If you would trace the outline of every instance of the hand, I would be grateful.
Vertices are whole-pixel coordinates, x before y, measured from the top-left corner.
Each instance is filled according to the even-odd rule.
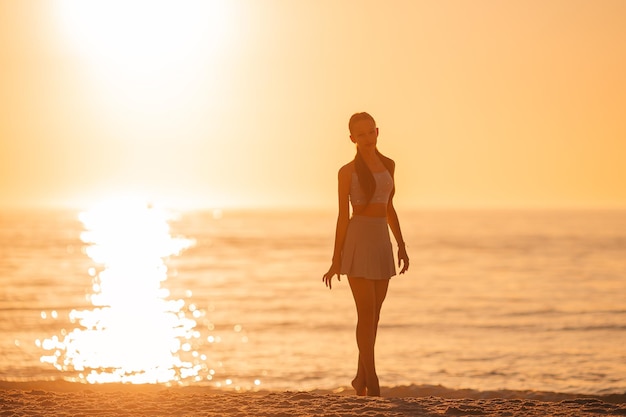
[[[406,251],[406,247],[403,245],[398,248],[398,265],[399,269],[401,266],[401,269],[399,273],[402,274],[408,270],[409,266],[409,259],[408,255]]]
[[[329,269],[328,272],[323,275],[322,281],[324,281],[326,286],[330,289],[332,289],[332,279],[336,274],[339,282],[341,280],[340,273],[340,265],[337,263],[333,263]]]

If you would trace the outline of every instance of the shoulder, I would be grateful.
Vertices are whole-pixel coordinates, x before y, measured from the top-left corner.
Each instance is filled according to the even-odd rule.
[[[395,167],[396,165],[394,160],[388,157],[381,154],[380,156],[383,161],[384,164],[393,176],[395,169]]]
[[[387,156],[383,155],[384,154],[379,154],[382,159],[386,161],[386,162],[391,164],[395,166],[395,161]]]
[[[351,185],[352,179],[352,174],[354,171],[354,162],[350,162],[339,169],[338,176],[338,182],[340,190],[344,193],[348,193]]]
[[[349,178],[355,170],[354,165],[354,161],[350,161],[350,162],[342,166],[339,170],[338,174],[339,178]]]

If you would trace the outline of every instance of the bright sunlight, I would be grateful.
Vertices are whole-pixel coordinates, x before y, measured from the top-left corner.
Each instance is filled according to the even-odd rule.
[[[189,100],[189,85],[204,71],[206,63],[216,49],[226,46],[229,31],[233,29],[229,22],[229,14],[232,9],[225,0],[200,0],[169,1],[163,0],[96,0],[92,1],[74,0],[59,0],[57,11],[57,20],[62,34],[71,49],[89,65],[96,81],[95,86],[111,107],[119,106],[161,110],[175,103],[179,106]]]
[[[178,254],[195,243],[190,239],[171,237],[168,223],[169,216],[166,211],[139,203],[109,204],[81,213],[80,219],[86,228],[80,239],[86,244],[86,253],[97,265],[88,271],[94,280],[90,300],[94,308],[90,310],[73,310],[70,315],[71,322],[80,326],[68,332],[62,332],[62,339],[57,336],[37,342],[48,354],[41,358],[43,362],[51,363],[59,370],[76,374],[79,380],[95,383],[111,382],[148,383],[177,381],[198,376],[205,366],[203,357],[193,349],[194,342],[201,334],[195,329],[199,311],[186,309],[184,300],[169,300],[169,291],[162,286],[168,276],[164,258]]]
[[[114,0],[100,1],[60,0],[59,7],[60,24],[69,39],[85,54],[112,61],[118,66],[129,68],[137,66],[141,68],[151,68],[164,62],[164,58],[173,63],[183,59],[193,59],[193,55],[200,48],[208,49],[215,46],[221,39],[228,27],[227,22],[224,18],[226,9],[224,2],[213,0],[204,1],[192,0],[173,1],[155,0]]]

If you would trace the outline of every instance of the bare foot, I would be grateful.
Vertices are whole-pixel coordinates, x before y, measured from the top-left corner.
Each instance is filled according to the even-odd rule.
[[[367,394],[367,390],[365,380],[360,379],[357,377],[357,378],[353,379],[351,383],[351,384],[355,390],[357,396],[366,396]]]
[[[376,391],[372,390],[373,391],[367,391],[367,396],[377,397],[381,397],[380,390]]]
[[[377,377],[375,377],[367,387],[366,392],[367,392],[367,396],[376,396],[376,397],[380,396],[380,389],[379,382]]]

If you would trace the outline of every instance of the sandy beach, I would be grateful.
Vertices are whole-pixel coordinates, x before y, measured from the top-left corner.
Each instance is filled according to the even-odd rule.
[[[523,391],[497,391],[451,390],[438,386],[408,386],[384,390],[381,398],[356,397],[349,390],[297,392],[284,391],[232,392],[199,386],[171,387],[152,385],[88,385],[65,382],[0,382],[0,416],[6,417],[29,416],[65,416],[70,417],[91,416],[223,416],[253,417],[260,416],[323,416],[332,417],[355,416],[381,416],[385,417],[446,415],[451,416],[477,415],[486,416],[626,416],[626,395],[590,396]]]

